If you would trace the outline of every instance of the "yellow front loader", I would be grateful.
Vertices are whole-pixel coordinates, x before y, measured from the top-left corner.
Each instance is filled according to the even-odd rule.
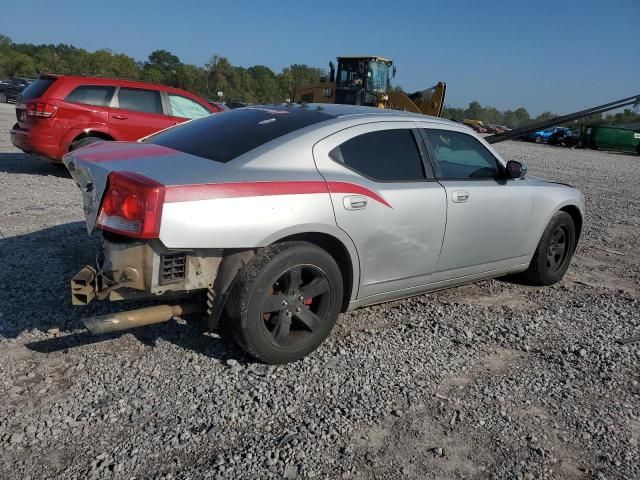
[[[374,106],[380,108],[395,109],[439,117],[443,111],[446,92],[446,85],[443,81],[430,88],[409,94],[390,88],[390,81],[395,75],[396,69],[391,60],[376,56],[366,56],[362,57],[337,57],[338,66],[337,73],[334,64],[330,61],[330,73],[328,81],[322,82],[299,89],[295,92],[293,101],[307,103],[327,103]]]

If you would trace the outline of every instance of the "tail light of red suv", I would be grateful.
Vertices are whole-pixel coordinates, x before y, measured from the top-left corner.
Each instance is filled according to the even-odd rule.
[[[98,217],[97,224],[104,230],[136,238],[159,238],[161,219],[165,193],[165,186],[145,176],[130,172],[111,172],[108,177],[106,192],[103,197]]]
[[[53,104],[45,102],[31,102],[26,104],[27,117],[44,118],[49,118],[54,116],[57,111],[58,107]]]

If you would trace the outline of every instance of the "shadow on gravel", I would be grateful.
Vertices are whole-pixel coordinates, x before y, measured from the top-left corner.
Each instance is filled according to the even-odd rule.
[[[0,172],[15,174],[40,175],[43,176],[54,176],[64,178],[72,178],[63,164],[55,164],[47,160],[23,153],[0,153]]]
[[[28,348],[38,352],[54,352],[114,340],[126,335],[132,335],[139,341],[149,346],[155,346],[159,340],[165,340],[181,348],[219,359],[233,358],[242,363],[250,361],[232,341],[206,331],[205,322],[195,318],[187,321],[173,321],[110,335],[93,337],[85,331],[80,320],[86,317],[147,306],[153,302],[94,302],[86,307],[71,306],[69,280],[84,264],[93,263],[99,244],[99,236],[87,237],[84,222],[73,222],[22,235],[0,239],[0,334],[0,338],[15,338],[24,332],[35,331],[45,332],[52,328],[58,328],[61,335],[27,344]]]

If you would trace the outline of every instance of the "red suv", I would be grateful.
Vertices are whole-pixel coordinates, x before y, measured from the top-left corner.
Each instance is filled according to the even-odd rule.
[[[187,120],[219,112],[219,108],[203,99],[184,90],[146,82],[94,77],[55,75],[43,75],[24,90],[16,103],[16,114],[18,122],[10,132],[12,143],[21,150],[59,162],[68,151],[98,140],[111,140],[132,141]]]

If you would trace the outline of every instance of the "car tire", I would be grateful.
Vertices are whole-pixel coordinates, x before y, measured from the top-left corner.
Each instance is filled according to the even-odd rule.
[[[535,143],[539,144],[543,143],[543,138],[540,136],[536,136],[534,140],[535,142]]]
[[[7,98],[5,93],[0,93],[0,103],[8,103]]]
[[[297,361],[316,349],[330,333],[339,315],[342,303],[343,291],[342,276],[334,258],[324,250],[313,244],[305,242],[284,242],[261,249],[243,269],[227,301],[225,328],[231,331],[238,344],[250,355],[263,362],[271,364],[279,364]]]
[[[561,211],[554,215],[545,229],[528,268],[523,274],[525,280],[529,283],[535,285],[551,285],[561,280],[568,268],[576,246],[576,233],[574,221],[568,213]]]
[[[69,151],[73,151],[91,144],[106,141],[102,138],[93,136],[88,136],[72,142],[69,148]]]

